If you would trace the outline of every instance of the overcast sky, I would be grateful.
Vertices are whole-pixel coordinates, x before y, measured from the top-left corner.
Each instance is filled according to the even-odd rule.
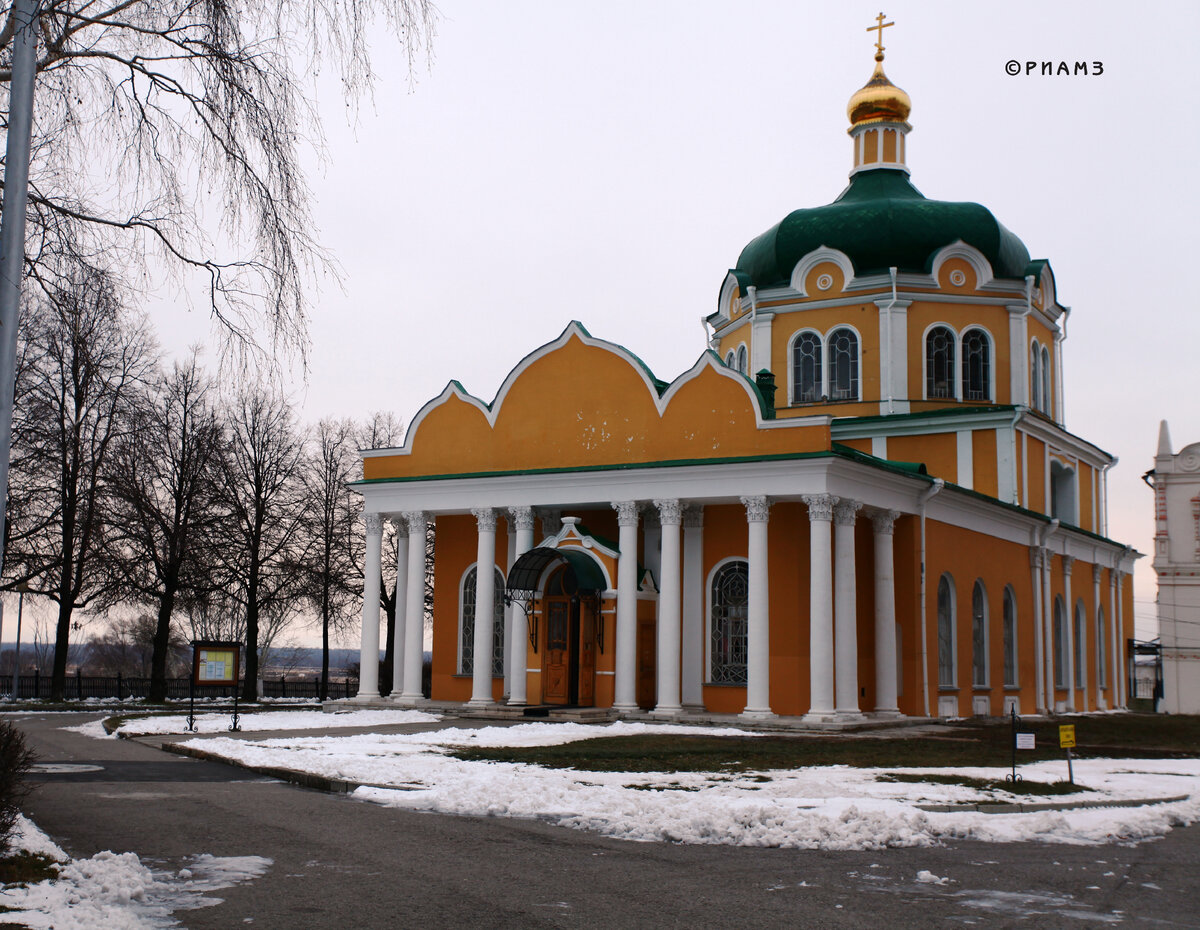
[[[327,160],[311,177],[321,238],[345,269],[344,290],[327,287],[315,302],[308,386],[298,393],[307,420],[389,408],[406,421],[452,377],[489,402],[515,362],[578,318],[597,337],[625,344],[666,381],[690,367],[704,347],[700,318],[714,310],[721,281],[745,244],[794,209],[828,203],[844,188],[851,161],[845,103],[872,73],[874,5],[782,2],[443,2],[432,62],[409,82],[402,57],[383,38],[373,47],[379,85],[351,127],[341,97],[322,94],[328,139]],[[1159,419],[1169,419],[1176,448],[1200,439],[1196,356],[1200,333],[1195,292],[1186,282],[1197,263],[1194,64],[1200,9],[1196,3],[906,3],[887,6],[886,73],[913,98],[908,154],[913,183],[929,198],[981,202],[1055,270],[1060,302],[1072,307],[1065,350],[1066,427],[1120,458],[1110,483],[1110,535],[1149,554],[1153,531],[1151,493],[1139,478],[1153,463]],[[1008,60],[1103,62],[1100,76],[1008,76]],[[200,322],[159,301],[152,311],[163,341],[187,342]],[[1152,634],[1154,575],[1147,556],[1137,570],[1138,635]]]

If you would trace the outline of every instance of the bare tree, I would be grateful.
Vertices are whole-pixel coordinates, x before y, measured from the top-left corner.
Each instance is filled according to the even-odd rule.
[[[104,253],[127,269],[128,284],[161,267],[198,272],[206,282],[211,312],[232,336],[235,349],[254,349],[264,334],[275,348],[304,350],[308,284],[316,274],[337,270],[313,238],[309,188],[299,162],[303,147],[323,147],[320,120],[305,85],[324,71],[352,105],[373,87],[367,43],[380,20],[398,41],[410,67],[434,34],[436,13],[430,0],[264,0],[121,0],[100,4],[87,0],[40,0],[35,131],[31,155],[27,264],[35,281],[56,290],[56,266],[48,258],[93,260]],[[11,18],[0,36],[0,120],[7,122],[12,30]]]
[[[133,428],[143,395],[140,388],[152,371],[151,352],[153,343],[143,318],[125,307],[109,273],[95,267],[77,266],[73,277],[63,277],[39,304],[23,329],[28,362],[16,392],[19,448],[13,458],[14,498],[22,503],[13,516],[12,548],[5,557],[10,584],[29,579],[32,589],[58,603],[51,695],[63,696],[69,640],[75,612],[108,593],[110,578],[102,558],[109,489],[105,480],[113,449]]]
[[[359,507],[357,498],[346,485],[358,476],[357,431],[352,421],[327,419],[319,422],[311,438],[303,469],[306,500],[304,521],[304,553],[302,559],[303,591],[316,612],[322,635],[322,655],[320,697],[323,701],[328,695],[330,636],[335,628],[346,625],[349,604],[353,601],[353,580],[356,576],[350,544]]]
[[[230,516],[222,558],[233,592],[242,599],[247,647],[245,693],[247,701],[256,699],[261,628],[265,617],[291,616],[286,603],[298,597],[297,573],[302,515],[307,503],[300,471],[304,444],[289,403],[283,398],[260,388],[241,393],[225,410],[227,452],[224,457],[224,482]]]
[[[177,364],[150,389],[150,400],[139,419],[138,428],[120,442],[109,476],[115,502],[110,543],[111,561],[123,591],[136,600],[156,606],[149,700],[164,701],[176,603],[182,598],[202,596],[209,583],[214,530],[224,515],[219,489],[221,429],[211,400],[212,387],[194,352],[185,363]]]

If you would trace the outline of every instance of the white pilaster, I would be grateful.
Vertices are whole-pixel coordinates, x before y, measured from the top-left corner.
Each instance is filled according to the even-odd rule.
[[[834,564],[835,592],[834,608],[835,620],[835,656],[836,712],[839,718],[862,718],[859,702],[855,540],[854,536],[857,513],[862,506],[861,502],[843,499],[836,504],[834,510],[835,559]]]
[[[1113,708],[1122,706],[1123,702],[1121,692],[1123,677],[1118,643],[1117,594],[1117,573],[1116,569],[1111,569],[1109,574],[1110,598],[1109,620],[1111,647],[1110,653],[1111,671],[1110,701]]]
[[[661,715],[675,715],[681,711],[680,692],[680,624],[681,602],[680,548],[681,502],[676,499],[654,501],[661,522],[661,581],[658,599],[657,676],[657,704],[653,713]]]
[[[429,514],[423,511],[405,512],[404,518],[408,525],[408,553],[406,579],[405,646],[404,688],[399,700],[403,703],[412,704],[423,701],[422,682],[425,592],[425,570],[429,523]]]
[[[527,651],[528,621],[524,608],[513,604],[511,645],[505,656],[510,678],[510,694],[508,704],[513,705],[524,705],[527,701]],[[533,547],[533,511],[530,506],[510,508],[510,523],[515,529],[514,562]]]
[[[1124,572],[1118,570],[1114,572],[1116,579],[1116,602],[1115,606],[1116,630],[1118,635],[1115,661],[1119,664],[1120,674],[1118,678],[1119,688],[1119,707],[1127,707],[1127,688],[1128,678],[1126,672],[1128,666],[1125,651],[1127,647],[1127,639],[1124,625],[1123,602],[1123,584]]]
[[[472,695],[469,706],[485,706],[493,703],[492,688],[492,666],[495,588],[494,574],[496,514],[491,508],[471,509],[477,521],[478,532],[476,570],[476,592],[474,618]]]
[[[1072,601],[1072,589],[1071,582],[1074,557],[1064,554],[1062,558],[1066,630],[1066,652],[1065,661],[1067,690],[1066,709],[1068,713],[1076,710],[1075,665],[1074,609]]]
[[[360,658],[360,680],[358,698],[365,700],[379,697],[378,683],[379,661],[382,518],[379,513],[365,513],[364,518],[365,528],[364,581]]]
[[[393,518],[397,542],[395,607],[395,617],[392,648],[392,670],[393,676],[391,693],[393,700],[398,699],[403,692],[405,643],[405,622],[407,606],[408,523],[400,516]]]
[[[961,487],[973,489],[974,466],[973,461],[973,432],[969,430],[958,430],[956,434],[956,483]]]
[[[750,368],[748,374],[751,380],[755,380],[757,372],[764,369],[771,370],[772,324],[774,313],[768,310],[756,309],[751,325]]]
[[[514,659],[516,652],[513,639],[514,625],[514,614],[521,611],[517,605],[506,599],[503,610],[503,686],[501,703],[511,703],[511,691],[515,665]],[[506,541],[507,545],[505,579],[509,575],[517,557],[516,546],[516,536],[511,517],[507,521]]]
[[[910,300],[898,299],[894,301],[888,297],[878,299],[874,302],[879,309],[879,343],[882,348],[880,355],[881,414],[904,413],[910,412],[908,384],[907,309],[911,304]]]
[[[611,504],[618,514],[620,554],[618,564],[614,709],[624,713],[638,710],[636,698],[636,683],[637,589],[638,585],[637,552],[638,504],[633,501],[624,501]]]
[[[1043,656],[1045,664],[1044,680],[1046,689],[1046,709],[1051,712],[1055,711],[1056,684],[1054,674],[1054,622],[1052,578],[1053,555],[1047,548],[1041,551],[1041,585],[1043,610],[1044,636]]]
[[[875,638],[875,675],[876,693],[875,716],[892,717],[899,716],[897,670],[898,661],[895,624],[894,539],[894,525],[899,513],[890,509],[871,513],[874,544]]]
[[[681,648],[682,664],[681,697],[683,706],[698,710],[703,709],[703,666],[704,624],[703,610],[704,598],[702,571],[703,559],[703,506],[689,504],[684,510],[682,518],[683,540],[682,617]]]
[[[1009,305],[1009,336],[1010,404],[1029,406],[1029,341],[1027,331],[1027,307],[1023,304]]]
[[[808,507],[810,526],[810,708],[804,719],[812,723],[830,720],[834,714],[833,639],[833,612],[831,522],[836,498],[826,494],[802,496]]]
[[[771,712],[769,693],[769,600],[768,533],[769,501],[763,495],[740,498],[746,509],[748,528],[747,679],[747,703],[741,716],[748,719],[765,719],[775,715]]]
[[[1053,708],[1052,703],[1047,706],[1047,690],[1045,684],[1044,646],[1045,638],[1043,630],[1046,622],[1043,610],[1042,581],[1042,570],[1043,554],[1040,549],[1031,548],[1029,552],[1031,573],[1031,588],[1034,608],[1033,629],[1035,676],[1035,708],[1039,714]]]
[[[1093,625],[1096,630],[1096,709],[1107,709],[1112,706],[1112,695],[1111,682],[1106,682],[1105,695],[1101,693],[1101,686],[1105,679],[1107,671],[1101,658],[1101,653],[1104,646],[1101,639],[1102,632],[1099,628],[1099,618],[1102,610],[1101,593],[1102,569],[1099,564],[1093,563],[1092,567],[1093,575]],[[1108,625],[1111,626],[1111,618]]]

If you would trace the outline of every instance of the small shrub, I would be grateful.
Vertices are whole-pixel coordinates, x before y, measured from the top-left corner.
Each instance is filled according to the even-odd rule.
[[[0,850],[6,850],[13,833],[20,806],[30,789],[27,778],[35,758],[34,753],[27,747],[23,732],[8,722],[0,721]]]

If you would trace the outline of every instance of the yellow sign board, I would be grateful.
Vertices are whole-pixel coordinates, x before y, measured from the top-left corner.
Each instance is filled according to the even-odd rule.
[[[1072,748],[1076,746],[1075,725],[1060,725],[1059,730],[1060,748]]]

